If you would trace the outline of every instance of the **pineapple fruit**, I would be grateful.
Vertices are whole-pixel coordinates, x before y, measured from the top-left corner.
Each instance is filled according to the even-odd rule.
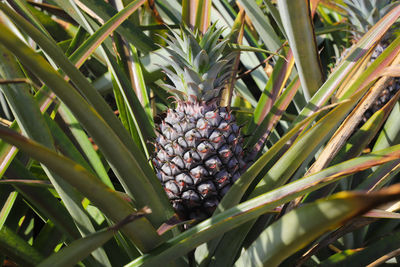
[[[344,0],[344,5],[340,5],[346,12],[348,20],[352,27],[352,33],[353,37],[356,41],[360,38],[398,3],[398,1],[386,0]],[[396,93],[400,88],[400,78],[394,78],[387,88],[384,89],[377,99],[365,113],[362,118],[362,122],[366,122],[373,114],[384,106]],[[392,39],[393,32],[389,31],[377,45],[371,55],[370,62],[373,62],[384,50],[388,45],[390,39]],[[343,56],[351,49],[349,48],[344,51]]]
[[[164,48],[170,53],[170,58],[163,58],[169,62],[174,71],[163,68],[169,78],[175,86],[166,85],[176,97],[176,107],[168,109],[165,117],[159,125],[156,141],[156,150],[153,161],[157,174],[175,210],[181,219],[203,219],[210,216],[215,209],[221,199],[245,169],[245,163],[243,159],[243,139],[240,134],[240,128],[235,122],[235,118],[227,108],[219,106],[221,90],[230,76],[231,63],[235,54],[226,52],[228,39],[219,40],[222,30],[216,28],[214,24],[203,34],[185,28],[181,30],[181,35],[168,36],[169,48]]]

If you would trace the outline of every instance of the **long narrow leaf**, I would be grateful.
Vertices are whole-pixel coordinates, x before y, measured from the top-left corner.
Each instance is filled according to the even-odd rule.
[[[239,203],[248,188],[257,176],[274,156],[279,152],[292,137],[299,133],[299,131],[314,119],[314,118],[324,110],[320,110],[320,111],[307,118],[298,124],[285,135],[264,154],[253,164],[249,168],[234,184],[222,200],[217,209],[214,215],[219,213],[232,207]],[[211,242],[202,245],[197,248],[195,254],[197,261],[202,263],[203,266],[214,254],[216,250],[224,250],[223,246],[220,246],[220,242],[230,243],[233,253],[233,249],[235,242],[239,243],[243,242],[237,239],[233,242],[230,238],[235,238],[239,236],[237,232],[248,231],[251,226],[250,223],[248,223],[228,234],[220,237],[214,238]]]
[[[368,194],[364,193],[342,192],[335,195],[326,200],[318,201],[314,203],[306,205],[290,212],[267,228],[260,236],[241,256],[235,264],[235,266],[278,266],[285,259],[327,231],[339,227],[352,218],[358,216],[375,207],[386,202],[392,201],[400,198],[400,185],[395,185],[379,192]]]
[[[202,243],[210,240],[217,236],[237,227],[244,223],[252,220],[280,205],[281,205],[299,196],[318,189],[323,186],[338,180],[342,177],[376,165],[397,159],[400,155],[400,144],[393,147],[345,162],[334,166],[314,175],[299,180],[269,192],[233,207],[206,220],[186,231],[178,236],[171,239],[149,254],[146,254],[126,266],[140,266],[141,264],[156,265],[173,259],[182,256]],[[400,191],[400,188],[395,189]]]
[[[257,6],[257,2],[248,0],[239,0],[239,3],[242,5],[246,12],[247,16],[249,16],[256,29],[267,48],[269,50],[275,51],[279,49],[281,42],[275,32],[273,28],[266,17],[263,13],[259,6]]]
[[[318,52],[311,16],[309,9],[309,5],[308,1],[298,1],[278,0],[277,2],[282,22],[285,29],[289,44],[294,54],[295,62],[303,89],[307,99],[309,99],[320,87],[323,83],[324,79]]]
[[[0,126],[0,137],[4,140],[11,143],[32,157],[40,161],[53,171],[57,173],[86,196],[94,203],[111,219],[116,222],[122,221],[125,217],[134,212],[133,207],[118,194],[106,186],[93,175],[82,167],[71,160],[48,149],[26,138],[3,126]],[[161,240],[150,223],[144,217],[131,223],[123,228],[124,232],[130,237],[141,250],[145,251],[157,245]]]
[[[41,113],[37,104],[29,92],[30,88],[25,84],[14,84],[2,89],[12,107],[16,120],[21,128],[23,133],[36,141],[50,149],[55,149],[52,136]],[[83,236],[95,230],[89,218],[82,207],[78,204],[82,201],[82,197],[78,192],[55,173],[45,168],[44,170],[53,184],[75,221],[75,224]],[[19,77],[23,75],[15,58],[7,49],[0,45],[2,66],[1,71],[6,77]],[[108,263],[108,259],[104,251],[100,250],[94,252],[94,256],[101,262]]]
[[[48,86],[52,88],[62,100],[71,110],[77,118],[91,135],[115,170],[118,177],[125,177],[124,182],[125,189],[132,195],[134,195],[139,206],[143,206],[147,205],[154,211],[149,216],[156,225],[160,225],[165,219],[169,217],[168,212],[171,209],[166,196],[162,189],[160,184],[153,183],[149,183],[149,177],[155,181],[158,180],[141,152],[137,151],[134,156],[130,152],[125,145],[116,135],[114,130],[102,120],[97,112],[90,106],[86,102],[71,85],[66,82],[63,77],[56,72],[44,59],[30,49],[24,44],[3,25],[0,24],[0,29],[3,33],[0,36],[0,42],[6,45],[23,63],[34,71]],[[132,177],[132,173],[137,175]]]
[[[34,266],[38,264],[43,258],[43,256],[25,241],[19,236],[6,226],[3,226],[0,230],[0,251],[8,256],[12,259],[17,263],[24,266]]]
[[[117,232],[117,230],[123,226],[123,224],[129,223],[137,219],[142,217],[145,213],[145,211],[139,211],[138,213],[130,215],[124,222],[117,225],[97,232],[92,234],[91,235],[73,242],[64,248],[60,251],[47,258],[38,265],[40,267],[65,266],[69,266],[77,264],[81,260],[88,256],[91,252],[101,246],[106,242],[112,238]]]
[[[16,189],[30,204],[35,206],[37,211],[43,218],[50,219],[63,234],[67,237],[67,241],[73,240],[81,237],[81,235],[76,227],[70,214],[63,204],[48,190],[43,190],[43,188],[33,188],[32,186],[20,184],[13,185]],[[33,174],[26,169],[19,160],[14,160],[11,165],[7,174],[14,178],[22,178],[32,180],[36,178]]]
[[[293,123],[294,124],[300,121],[306,116],[319,108],[331,97],[335,90],[347,76],[357,63],[358,59],[364,56],[367,52],[384,34],[392,25],[400,15],[400,5],[390,12],[366,34],[359,41],[355,47],[349,52],[349,56],[338,65],[333,73],[329,77],[312,98]]]
[[[81,92],[103,118],[114,130],[127,146],[133,145],[126,131],[117,119],[105,101],[101,96],[82,74],[67,58],[59,47],[54,42],[33,26],[25,21],[19,16],[4,4],[0,4],[0,9],[6,14],[20,27],[30,34],[30,37],[34,39],[41,47],[60,67],[73,82]],[[97,46],[119,25],[124,21],[124,19],[137,9],[144,0],[138,0],[131,3],[131,4],[117,15],[106,25],[99,29],[95,37],[91,40],[96,40],[96,45],[92,45],[91,50],[85,50],[87,54],[79,59],[84,61],[93,50]]]

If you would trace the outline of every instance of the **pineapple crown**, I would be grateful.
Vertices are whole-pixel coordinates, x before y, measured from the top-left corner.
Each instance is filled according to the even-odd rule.
[[[224,29],[218,29],[215,23],[203,34],[198,31],[193,31],[186,27],[181,27],[180,34],[171,31],[173,35],[168,35],[168,39],[164,39],[169,46],[164,48],[169,54],[169,58],[163,57],[171,66],[173,70],[160,66],[175,86],[164,84],[165,87],[181,100],[194,99],[198,101],[208,101],[212,99],[218,99],[221,91],[230,75],[230,70],[235,53],[230,52],[227,45],[228,41],[227,37],[221,40],[219,38]]]
[[[399,4],[397,1],[387,0],[344,0],[344,5],[340,5],[347,13],[348,20],[354,28],[354,34],[356,38],[358,38],[365,33],[383,17],[394,7]]]

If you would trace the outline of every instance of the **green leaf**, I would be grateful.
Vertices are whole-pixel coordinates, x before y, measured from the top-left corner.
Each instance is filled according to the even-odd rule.
[[[44,257],[19,236],[4,225],[0,230],[0,251],[12,259],[17,263],[23,266],[36,266]]]
[[[132,154],[121,140],[117,136],[115,132],[116,127],[113,129],[101,119],[100,115],[92,108],[72,86],[65,81],[63,77],[54,70],[44,59],[29,48],[23,43],[3,25],[0,24],[0,29],[3,33],[0,37],[0,43],[4,44],[16,54],[23,64],[27,66],[50,87],[71,110],[75,116],[82,124],[92,137],[114,169],[118,177],[124,177],[123,181],[125,190],[130,194],[135,197],[139,207],[147,205],[154,211],[148,217],[157,225],[161,225],[163,221],[167,219],[172,212],[166,196],[159,182],[149,164],[141,152],[132,141],[131,149],[135,149]],[[133,177],[132,174],[138,174]]]
[[[6,200],[1,208],[0,213],[0,229],[3,227],[6,220],[9,214],[12,209],[16,199],[18,193],[14,191],[15,192],[10,192]]]
[[[54,41],[49,38],[30,24],[24,20],[4,4],[0,4],[0,9],[4,12],[20,27],[30,34],[28,35],[35,40],[41,47],[54,61],[60,67],[76,86],[80,92],[84,95],[86,99],[112,128],[127,146],[133,145],[126,131],[117,119],[110,108],[102,97],[75,66],[68,59]],[[85,55],[79,56],[79,61],[77,60],[76,65],[80,66],[87,57],[93,52],[95,48],[99,46],[104,39],[133,12],[138,8],[143,0],[138,0],[133,2],[126,8],[114,17],[107,23],[97,31],[91,39],[83,44],[83,46],[90,45],[90,49],[83,49],[78,51],[80,52],[84,51]]]
[[[349,53],[349,55],[338,65],[325,82],[315,94],[293,123],[293,125],[302,120],[306,116],[325,104],[338,87],[351,72],[351,71],[357,64],[359,59],[363,57],[367,52],[384,34],[394,23],[400,15],[400,6],[393,10],[378,23],[367,33],[358,42]],[[360,81],[356,81],[354,87],[358,88],[362,87]],[[362,77],[368,76],[372,73],[363,73]],[[372,69],[370,65],[370,70],[375,70],[376,66]],[[382,55],[381,60],[383,61],[384,57]]]
[[[246,12],[246,15],[249,17],[261,38],[265,44],[268,50],[277,51],[281,45],[281,42],[279,38],[276,34],[267,17],[263,13],[259,6],[257,6],[257,1],[245,0],[239,0],[239,3],[242,5]]]
[[[277,2],[280,15],[289,43],[290,47],[293,52],[297,69],[306,99],[309,99],[320,87],[324,81],[324,77],[320,61],[311,16],[310,18],[309,1],[298,1],[278,0]]]
[[[278,266],[285,259],[299,250],[324,233],[337,228],[352,218],[360,215],[377,206],[400,198],[400,185],[395,185],[379,192],[367,194],[368,193],[343,192],[336,194],[325,200],[316,201],[315,203],[305,205],[288,213],[264,230],[260,236],[240,257],[236,262],[234,266]]]
[[[150,266],[158,265],[184,255],[199,245],[210,240],[247,222],[253,220],[279,206],[304,194],[318,189],[343,177],[358,171],[380,164],[397,159],[400,155],[400,145],[398,145],[387,149],[339,164],[318,173],[296,181],[242,203],[224,211],[196,225],[177,236],[169,240],[157,248],[130,263],[126,266],[139,266],[146,263]],[[395,190],[400,190],[400,184]],[[395,196],[399,198],[400,194]]]
[[[211,11],[212,1],[210,0],[201,0],[197,1],[197,7],[195,17],[195,25],[201,32],[205,33],[210,25],[211,17]]]
[[[266,105],[257,105],[255,112],[254,120],[256,120],[258,126],[253,132],[252,136],[247,140],[246,146],[253,150],[250,152],[255,156],[264,146],[265,142],[275,126],[281,118],[283,114],[291,102],[297,91],[300,85],[298,78],[296,78],[289,84],[284,92],[278,97],[278,92],[274,93],[277,100],[272,103],[274,96],[266,97],[269,95],[275,90],[270,87],[273,91],[269,91],[266,87],[266,92],[262,96],[259,101],[259,103],[263,103]],[[267,88],[269,83],[269,82],[276,79],[273,74],[267,84]],[[279,84],[278,83],[274,83],[274,86]],[[280,86],[284,86],[283,82]],[[282,76],[279,78],[284,79]],[[276,89],[282,89],[281,87]],[[268,98],[268,100],[264,99]]]
[[[30,93],[30,88],[25,84],[12,84],[3,88],[3,92],[6,96],[13,110],[16,120],[21,128],[22,132],[29,137],[50,149],[56,150],[50,130],[47,126],[45,121],[37,104]],[[44,168],[45,171],[51,181],[74,219],[77,227],[83,235],[87,234],[94,230],[93,226],[80,203],[82,201],[82,197],[79,193],[56,174]],[[23,74],[14,56],[7,49],[0,45],[1,52],[1,60],[2,64],[1,71],[5,77],[23,77]],[[107,257],[103,251],[97,251],[93,254],[100,262],[108,262]]]
[[[383,128],[383,129],[378,136],[377,140],[373,148],[373,151],[382,149],[386,147],[391,146],[397,143],[399,143],[400,139],[400,125],[396,122],[400,115],[400,103],[396,102],[394,106]]]
[[[76,239],[81,237],[81,235],[76,227],[72,218],[65,206],[56,198],[53,195],[49,190],[43,190],[43,188],[35,188],[30,185],[14,185],[14,187],[30,204],[34,206],[36,210],[42,218],[50,219],[63,234],[70,240]],[[25,168],[19,160],[14,159],[11,164],[7,174],[16,177],[32,180],[36,178],[31,172]]]
[[[291,146],[268,171],[267,173],[259,183],[256,188],[251,194],[252,196],[256,196],[262,193],[267,192],[287,182],[288,180],[303,163],[303,161],[308,161],[313,154],[312,152],[319,148],[328,137],[331,132],[333,132],[346,115],[355,104],[355,100],[358,100],[361,96],[360,92],[351,99],[351,100],[341,103],[320,120],[307,131],[298,137]]]
[[[44,164],[51,170],[58,174],[69,183],[77,189],[90,200],[110,218],[115,222],[119,222],[134,211],[131,205],[126,201],[117,193],[105,185],[91,173],[71,160],[48,149],[26,138],[3,126],[0,126],[0,137],[6,141],[11,143],[31,156]],[[161,240],[150,223],[144,217],[131,223],[122,229],[135,243],[141,251],[146,251],[159,244]]]
[[[335,163],[355,157],[362,153],[362,152],[372,140],[380,130],[388,115],[390,110],[388,105],[386,108],[380,110],[374,113],[351,137],[346,144],[339,153],[333,163]]]
[[[98,177],[108,186],[111,188],[114,188],[105,168],[99,156],[93,147],[93,146],[84,130],[68,108],[62,102],[58,110],[58,114],[63,118],[64,122],[68,125],[73,125],[73,127],[70,127],[70,131],[79,145],[79,147],[83,152],[88,161]]]
[[[59,0],[55,0],[55,2],[61,7],[83,27],[89,32],[88,25],[84,20],[78,12],[79,8],[75,5],[79,5],[80,8],[84,10],[88,10],[90,14],[96,14],[96,16],[100,17],[103,22],[108,21],[118,13],[112,6],[105,2],[101,1],[87,0],[83,0],[75,4],[74,2]],[[157,49],[157,47],[152,40],[148,37],[135,25],[129,21],[124,21],[121,26],[121,27],[117,29],[117,32],[123,36],[138,49],[143,52],[149,52]],[[130,3],[129,6],[133,6],[131,4],[143,3],[143,0],[137,0]]]
[[[400,232],[397,231],[385,237],[381,238],[377,241],[370,244],[360,251],[348,250],[338,253],[330,257],[326,260],[322,261],[320,266],[326,267],[331,266],[349,266],[366,266],[372,263],[380,264],[384,264],[383,260],[379,263],[375,261],[383,257],[384,261],[390,259],[383,256],[389,256],[394,251],[398,250],[400,241]]]
[[[112,227],[107,228],[75,241],[70,244],[62,249],[58,252],[47,258],[38,265],[40,267],[65,266],[69,266],[74,265],[85,258],[94,250],[101,246],[109,240],[116,234],[118,229],[124,224],[129,223],[143,216],[146,212],[140,211],[135,214],[131,215],[124,220],[124,222]]]
[[[76,264],[83,259],[88,256],[91,252],[99,247],[113,237],[114,233],[112,230],[107,229],[94,233],[83,238],[75,241],[70,244],[66,247],[62,249],[58,252],[47,258],[36,266],[42,267],[59,266],[71,266]]]

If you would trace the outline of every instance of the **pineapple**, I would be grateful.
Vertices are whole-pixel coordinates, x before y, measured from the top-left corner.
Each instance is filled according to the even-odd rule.
[[[175,210],[181,219],[194,219],[199,220],[210,216],[215,209],[221,199],[245,169],[245,163],[243,159],[243,139],[240,134],[240,129],[235,122],[235,118],[227,108],[219,106],[221,90],[230,76],[230,70],[235,53],[226,52],[228,39],[218,40],[222,30],[217,28],[213,24],[204,35],[185,28],[181,30],[181,35],[168,36],[169,48],[165,48],[170,55],[170,59],[163,57],[172,67],[174,71],[162,68],[175,86],[166,85],[176,97],[176,107],[168,109],[165,117],[159,125],[156,141],[156,149],[153,162],[157,175],[163,186]]]
[[[353,29],[352,32],[353,36],[356,41],[360,38],[398,3],[398,1],[386,0],[343,0],[345,5],[340,7],[346,11],[347,17]],[[400,78],[394,78],[387,88],[384,89],[378,98],[364,114],[362,121],[365,122],[377,111],[385,105],[396,93],[400,88]],[[376,46],[370,58],[370,62],[373,62],[383,51],[388,45],[388,41],[392,38],[393,32],[389,31],[384,37]],[[348,47],[343,53],[344,55],[350,50]]]

